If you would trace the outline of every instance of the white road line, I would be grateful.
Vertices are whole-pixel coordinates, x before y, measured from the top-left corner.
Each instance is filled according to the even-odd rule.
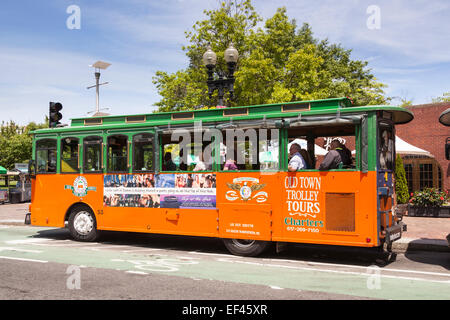
[[[3,251],[15,251],[19,252],[34,253],[42,253],[42,251],[36,250],[22,249],[18,248],[6,247],[0,247],[0,252]]]
[[[126,271],[126,273],[135,274],[144,275],[148,275],[148,273],[140,271]]]
[[[85,248],[88,250],[96,251],[100,251],[107,248],[116,248],[119,246],[115,245],[117,246],[101,246],[93,247]]]
[[[39,260],[31,259],[22,258],[10,257],[0,256],[0,259],[15,260],[29,262],[46,263],[48,263],[48,261]]]
[[[192,251],[188,253],[190,254],[205,255],[209,256],[213,256],[226,257],[239,259],[242,257],[226,254],[222,254],[208,253],[193,251]]]
[[[132,250],[123,250],[120,252],[125,253],[129,253],[140,252],[144,252],[159,251],[163,249],[134,249]]]
[[[14,240],[6,241],[7,244],[34,244],[38,243],[51,241],[50,239],[34,238],[29,238],[31,239],[26,239]]]
[[[367,266],[361,266],[342,264],[325,263],[294,260],[290,260],[264,259],[262,260],[277,262],[281,262],[298,263],[308,265],[326,266],[339,267],[361,269],[367,270],[369,268],[373,268],[375,265]],[[450,272],[448,273],[429,272],[425,271],[420,271],[400,269],[391,269],[378,267],[381,272],[393,272],[410,273],[428,275],[432,275],[450,277]]]
[[[256,262],[240,261],[237,260],[231,261],[227,259],[217,259],[218,261],[236,263],[240,263],[260,266],[265,267],[270,267],[290,269],[303,270],[310,271],[331,273],[348,274],[361,276],[368,277],[372,274],[367,273],[351,271],[347,271],[335,270],[311,268],[307,267],[294,266],[278,265],[259,263]],[[380,277],[385,278],[401,279],[408,280],[419,281],[432,282],[439,283],[450,284],[450,280],[436,280],[420,278],[408,277],[395,276],[391,275],[386,275],[380,274]],[[373,268],[368,267],[367,270],[372,269],[373,271]]]

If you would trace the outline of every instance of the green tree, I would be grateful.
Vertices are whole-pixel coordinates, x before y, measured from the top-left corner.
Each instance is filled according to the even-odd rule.
[[[395,190],[397,198],[397,203],[402,204],[408,203],[409,199],[408,185],[407,183],[405,170],[404,168],[402,159],[400,155],[397,155],[396,163],[395,176]]]
[[[432,103],[449,102],[450,102],[450,92],[445,92],[447,93],[444,93],[441,97],[435,98],[432,99]]]
[[[14,163],[26,163],[31,159],[32,149],[32,138],[29,133],[34,130],[48,126],[48,124],[37,124],[33,122],[30,123],[26,126],[20,126],[11,121],[6,123],[2,122],[0,129],[0,165],[8,169],[14,168]]]
[[[172,74],[158,70],[153,80],[162,99],[156,104],[160,111],[168,111],[181,110],[207,106],[213,104],[208,97],[206,81],[207,76],[202,61],[202,57],[209,43],[218,56],[218,69],[226,70],[223,54],[231,41],[239,51],[240,57],[236,73],[235,98],[231,105],[248,105],[350,96],[356,105],[370,105],[386,103],[387,99],[384,94],[385,85],[377,81],[367,66],[368,62],[351,59],[351,50],[344,49],[340,44],[330,44],[327,39],[321,40],[315,38],[309,24],[304,24],[299,28],[295,20],[289,19],[286,8],[279,8],[273,16],[265,21],[263,27],[257,27],[263,20],[254,9],[250,0],[232,1],[228,0],[221,3],[219,9],[204,11],[207,19],[195,23],[192,31],[185,32],[189,45],[182,47],[189,60],[189,67]],[[212,101],[218,101],[215,94]]]
[[[413,99],[409,100],[406,98],[402,98],[400,99],[401,104],[398,106],[403,107],[405,107],[413,105],[413,100],[411,100]]]

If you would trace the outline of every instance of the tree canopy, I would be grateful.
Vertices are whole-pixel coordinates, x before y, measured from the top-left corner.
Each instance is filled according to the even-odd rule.
[[[448,92],[444,93],[441,97],[434,98],[432,99],[432,103],[433,103],[450,102],[450,92]]]
[[[14,168],[14,163],[25,163],[31,159],[32,151],[32,138],[29,133],[34,130],[41,128],[48,127],[48,124],[37,124],[33,122],[30,123],[26,126],[19,126],[12,121],[5,123],[4,121],[1,125],[0,130],[0,165],[8,169]]]
[[[299,27],[294,19],[289,18],[285,7],[279,8],[273,16],[265,21],[260,16],[252,5],[251,0],[228,0],[221,3],[217,10],[204,10],[207,19],[195,23],[192,30],[185,33],[189,44],[182,48],[189,60],[189,67],[171,74],[163,71],[158,71],[153,79],[159,94],[163,98],[156,104],[160,111],[175,111],[215,105],[216,95],[210,100],[208,95],[206,70],[202,62],[202,57],[209,44],[218,56],[218,69],[225,70],[224,52],[231,42],[238,50],[240,55],[236,73],[235,100],[228,103],[232,106],[238,106],[350,96],[356,105],[371,105],[387,103],[384,91],[385,85],[377,81],[368,66],[368,62],[350,59],[352,50],[343,48],[340,44],[329,43],[328,39],[321,40],[314,38],[311,27],[306,23]]]

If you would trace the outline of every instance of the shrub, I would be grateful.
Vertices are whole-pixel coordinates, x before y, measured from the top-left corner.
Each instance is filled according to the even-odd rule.
[[[402,158],[398,155],[397,154],[395,173],[395,190],[397,198],[397,203],[399,204],[403,204],[408,203],[409,197],[408,187],[407,183],[405,170],[403,164]]]
[[[410,203],[415,206],[430,207],[437,207],[441,206],[448,201],[448,194],[432,188],[426,188],[422,191],[418,191],[413,194],[411,194],[412,198],[411,197]]]

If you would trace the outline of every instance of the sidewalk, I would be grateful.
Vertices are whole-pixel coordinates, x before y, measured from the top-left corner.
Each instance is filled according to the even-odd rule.
[[[404,216],[403,221],[407,226],[407,231],[403,233],[401,239],[393,243],[393,251],[399,252],[412,251],[439,251],[450,252],[450,249],[446,238],[449,233],[450,235],[450,218],[415,217]]]
[[[402,221],[407,224],[407,232],[404,232],[401,239],[393,243],[393,251],[397,252],[416,251],[439,251],[450,252],[450,250],[446,237],[450,232],[450,218],[433,218],[411,217],[405,216]],[[29,202],[22,204],[8,204],[0,205],[0,225],[24,225],[25,215],[28,211]]]

